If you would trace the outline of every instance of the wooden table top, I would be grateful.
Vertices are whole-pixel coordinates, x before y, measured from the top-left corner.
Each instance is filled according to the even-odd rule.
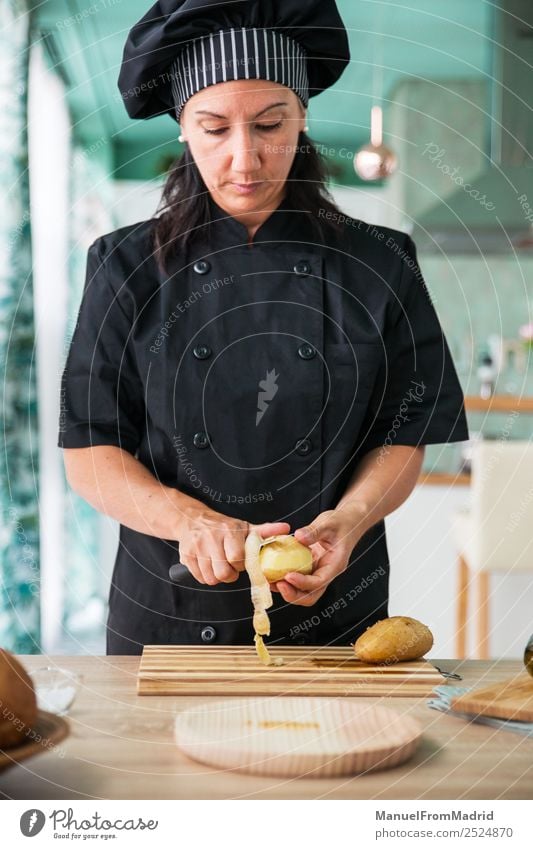
[[[19,658],[29,672],[43,665],[59,665],[83,675],[82,687],[69,713],[70,734],[57,748],[0,772],[0,799],[318,799],[531,799],[533,795],[533,741],[520,735],[454,718],[427,707],[425,698],[366,698],[362,701],[381,704],[415,717],[424,729],[423,739],[412,760],[395,769],[334,779],[294,779],[266,778],[215,770],[194,762],[182,755],[172,741],[175,712],[192,704],[213,701],[213,697],[137,696],[136,677],[140,658],[127,656],[58,656],[53,658],[33,655]],[[517,674],[522,666],[518,660],[482,661],[440,660],[429,658],[443,670],[460,672],[464,681],[450,683],[465,686],[486,686]]]

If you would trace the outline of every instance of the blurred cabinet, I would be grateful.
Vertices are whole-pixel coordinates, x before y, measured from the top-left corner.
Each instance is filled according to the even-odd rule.
[[[468,413],[511,413],[518,417],[533,414],[533,397],[527,396],[495,395],[488,399],[483,399],[478,396],[465,396],[465,408]],[[458,485],[468,485],[470,481],[470,475],[459,470],[455,471],[423,471],[420,476],[419,483],[441,486]],[[455,444],[456,458],[458,459],[458,448],[460,444]],[[497,438],[503,439],[510,438],[503,434]],[[531,421],[533,426],[533,418]]]

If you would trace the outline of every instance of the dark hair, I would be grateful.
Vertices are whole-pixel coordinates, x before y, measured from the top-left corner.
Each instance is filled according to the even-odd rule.
[[[181,252],[202,234],[203,227],[210,222],[207,188],[187,146],[181,156],[172,163],[164,187],[153,229],[153,250],[160,270],[166,274],[168,258],[175,252]],[[318,240],[325,240],[327,231],[333,234],[340,231],[339,217],[342,213],[335,204],[325,184],[329,175],[326,162],[306,134],[301,131],[297,151],[287,179],[285,198],[290,208],[305,210],[312,213],[309,218]],[[320,220],[316,214],[319,209],[323,211]]]

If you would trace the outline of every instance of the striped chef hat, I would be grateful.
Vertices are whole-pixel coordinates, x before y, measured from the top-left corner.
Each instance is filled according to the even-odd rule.
[[[210,85],[231,80],[250,79],[260,79],[273,81],[289,87],[298,95],[304,106],[308,105],[309,95],[306,55],[304,48],[289,36],[274,30],[241,27],[209,34],[195,39],[182,50],[172,64],[170,70],[171,86],[176,112],[176,121],[180,120],[181,111],[186,102],[193,94]]]
[[[334,0],[203,0],[159,0],[131,29],[126,40],[118,83],[120,93],[131,118],[148,118],[167,113],[176,121],[188,99],[203,88],[225,81],[244,79],[263,79],[279,83],[292,89],[306,107],[309,99],[335,83],[347,65],[350,57],[347,34]]]

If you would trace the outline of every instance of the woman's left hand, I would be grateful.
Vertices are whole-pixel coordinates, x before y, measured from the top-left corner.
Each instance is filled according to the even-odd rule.
[[[311,606],[319,600],[331,582],[347,568],[351,552],[367,528],[365,522],[366,512],[362,505],[353,504],[345,508],[334,510],[329,510],[319,514],[311,524],[296,530],[293,534],[297,540],[311,549],[313,553],[313,572],[308,575],[292,572],[286,574],[284,579],[270,585],[272,589],[279,592],[286,602],[303,606]]]

